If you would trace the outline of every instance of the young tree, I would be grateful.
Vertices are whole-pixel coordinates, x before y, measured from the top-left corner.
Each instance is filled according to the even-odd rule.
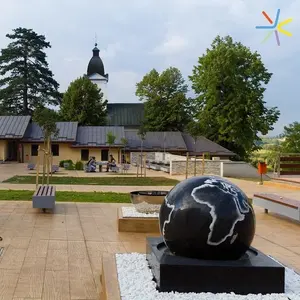
[[[282,143],[282,150],[286,153],[300,153],[300,123],[298,122],[293,122],[293,123],[286,126],[284,128],[283,137],[284,135],[285,139]]]
[[[266,135],[269,131],[273,129],[273,124],[278,120],[280,113],[276,107],[267,108],[263,96],[267,85],[271,78],[272,74],[268,72],[261,59],[261,56],[256,52],[251,52],[250,49],[240,43],[237,43],[229,36],[222,38],[218,36],[213,41],[210,49],[198,59],[198,65],[194,66],[192,75],[190,79],[192,83],[192,87],[197,96],[196,103],[198,113],[197,118],[206,124],[206,137],[218,143],[239,155],[240,159],[247,159],[252,151],[257,149],[256,141],[260,140],[258,134]]]
[[[107,143],[109,146],[109,153],[110,155],[111,146],[115,144],[116,136],[112,133],[114,132],[109,131],[107,134]]]
[[[145,102],[145,114],[144,125],[147,131],[175,131],[179,130],[182,131],[189,119],[188,112],[188,101],[186,96],[187,90],[187,86],[185,83],[181,73],[177,68],[170,67],[160,74],[154,69],[144,76],[142,80],[136,85],[136,94],[139,98],[139,100]]]
[[[123,154],[125,157],[126,153],[126,148],[128,144],[128,140],[124,137],[121,138],[121,143],[123,147]],[[121,157],[122,155],[122,150],[121,152]],[[124,161],[122,160],[121,160],[122,162]],[[125,162],[126,164],[126,161]]]
[[[199,137],[205,134],[204,125],[202,120],[200,120],[192,119],[188,124],[186,129],[190,136],[193,138],[194,142],[194,153],[195,151],[194,158],[194,176],[196,176],[196,166],[197,162],[196,149],[196,144]],[[204,173],[204,170],[203,171]]]
[[[57,113],[50,109],[42,107],[38,107],[34,112],[33,117],[33,121],[39,125],[42,130],[44,138],[44,147],[40,150],[44,152],[43,161],[43,169],[42,184],[44,184],[45,172],[47,172],[47,184],[49,184],[49,174],[52,170],[52,161],[51,156],[52,158],[51,143],[51,138],[58,135],[58,130],[56,125],[57,119]],[[37,184],[38,182],[38,169],[37,171]]]
[[[106,111],[107,100],[103,100],[103,94],[97,86],[93,83],[86,77],[80,77],[71,83],[66,92],[64,93],[60,111],[61,118],[65,121],[77,121],[80,125],[93,126],[105,125],[106,123],[107,109]]]
[[[53,74],[49,69],[44,49],[51,47],[50,43],[46,41],[45,36],[39,35],[30,29],[22,28],[13,29],[13,34],[8,34],[5,36],[13,41],[9,44],[7,48],[1,50],[0,61],[0,76],[3,76],[0,80],[0,105],[6,114],[20,115],[31,115],[35,108],[49,104],[55,106],[59,104],[59,94],[58,90],[59,84],[53,79]]]
[[[147,127],[143,124],[141,125],[138,131],[138,135],[139,135],[141,140],[140,151],[140,162],[141,178],[143,175],[143,159],[144,142],[146,137],[147,129],[146,129]],[[139,163],[137,158],[137,177],[139,173]],[[144,176],[146,177],[146,172],[144,172]],[[144,166],[145,167],[144,171],[146,171],[146,166]]]

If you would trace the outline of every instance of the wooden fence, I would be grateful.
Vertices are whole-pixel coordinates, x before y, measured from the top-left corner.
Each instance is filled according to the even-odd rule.
[[[300,154],[281,154],[279,158],[279,176],[282,175],[300,175]]]

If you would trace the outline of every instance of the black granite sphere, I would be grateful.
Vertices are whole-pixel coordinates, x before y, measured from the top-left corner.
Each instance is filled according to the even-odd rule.
[[[234,184],[223,178],[215,176],[202,176],[190,178],[179,183],[168,193],[161,207],[159,217],[160,227],[161,233],[167,246],[172,253],[176,255],[194,258],[217,260],[233,260],[241,258],[249,248],[254,237],[255,231],[255,215],[252,206],[244,192]]]

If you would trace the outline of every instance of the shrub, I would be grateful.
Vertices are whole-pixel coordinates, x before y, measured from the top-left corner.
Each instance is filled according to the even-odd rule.
[[[84,165],[82,161],[77,161],[75,165],[75,170],[83,170],[84,169]]]
[[[73,165],[73,161],[71,160],[63,160],[59,162],[59,167],[62,167],[63,168],[65,163],[68,163],[69,165]]]
[[[75,167],[73,163],[72,164],[70,163],[66,169],[67,170],[75,170]]]

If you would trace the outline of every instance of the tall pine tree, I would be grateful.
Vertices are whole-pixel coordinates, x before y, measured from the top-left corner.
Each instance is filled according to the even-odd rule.
[[[55,106],[59,104],[60,95],[58,91],[59,84],[53,79],[53,74],[49,69],[44,49],[51,48],[50,43],[46,41],[45,36],[39,35],[31,29],[21,28],[13,29],[13,34],[7,34],[6,37],[12,40],[6,48],[1,50],[0,63],[0,110],[2,114],[27,115],[31,115],[35,108],[49,104]]]

